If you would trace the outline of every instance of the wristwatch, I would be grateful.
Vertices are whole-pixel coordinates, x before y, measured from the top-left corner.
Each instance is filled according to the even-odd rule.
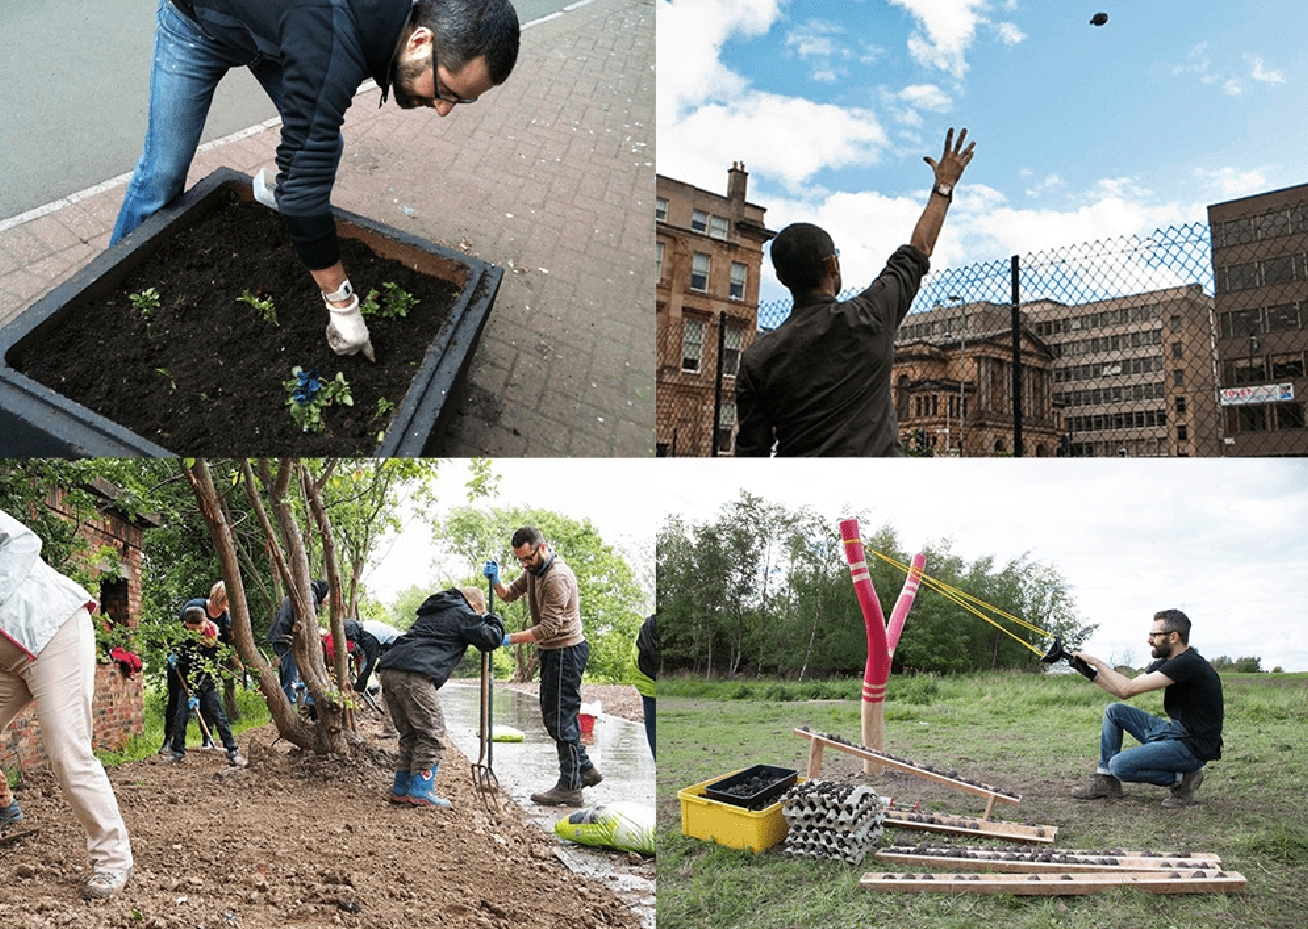
[[[932,189],[932,193],[938,194],[942,196],[948,201],[952,201],[954,186],[950,184],[936,183]]]

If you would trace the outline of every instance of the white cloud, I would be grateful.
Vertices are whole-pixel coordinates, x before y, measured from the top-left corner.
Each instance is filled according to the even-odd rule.
[[[1257,56],[1250,56],[1250,61],[1252,68],[1251,75],[1254,80],[1269,84],[1278,84],[1285,83],[1285,79],[1281,72],[1266,66],[1262,58]]]
[[[1026,36],[1016,24],[1009,22],[1002,22],[995,25],[995,28],[1002,42],[1008,45],[1015,45],[1025,40]]]
[[[1033,186],[1024,191],[1030,197],[1035,197],[1045,193],[1061,189],[1065,187],[1065,183],[1061,177],[1056,173],[1052,173],[1047,175]],[[1032,172],[1026,171],[1024,172],[1029,175]]]
[[[780,0],[659,0],[657,6],[656,51],[658,90],[656,100],[658,125],[671,124],[680,113],[707,100],[722,99],[743,92],[747,85],[745,79],[724,66],[720,60],[721,47],[731,35],[751,36],[767,33],[780,16]]]
[[[838,53],[840,46],[834,37],[844,33],[844,28],[837,24],[816,19],[808,21],[804,26],[790,30],[786,36],[786,47],[794,49],[801,59],[817,58],[828,58]]]
[[[952,107],[952,99],[937,86],[933,84],[918,84],[908,86],[899,92],[899,98],[915,109],[941,113],[946,112]]]
[[[749,166],[792,191],[822,169],[874,163],[889,143],[885,132],[872,113],[752,90],[725,103],[704,105],[669,126],[661,122],[658,128],[658,171],[707,189],[719,189],[724,171],[732,161],[743,159]]]
[[[1195,175],[1226,198],[1234,198],[1265,190],[1270,186],[1267,175],[1260,169],[1240,170],[1231,166],[1215,170],[1196,168]]]
[[[961,80],[967,69],[964,54],[975,38],[977,25],[986,21],[981,12],[987,7],[986,0],[889,0],[893,4],[905,9],[919,20],[920,30],[913,33],[908,40],[908,49],[913,59],[924,66],[938,68]]]
[[[1196,44],[1190,49],[1185,63],[1174,66],[1173,71],[1174,75],[1190,72],[1201,74],[1206,74],[1211,64],[1211,60],[1207,54],[1207,41]]]
[[[1223,90],[1227,95],[1234,96],[1239,96],[1242,92],[1242,87],[1239,81],[1235,79],[1227,79],[1223,85]]]

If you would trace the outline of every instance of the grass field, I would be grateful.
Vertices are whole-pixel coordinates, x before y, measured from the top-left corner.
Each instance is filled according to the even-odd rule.
[[[1128,847],[1217,853],[1226,869],[1243,873],[1249,884],[1241,894],[1163,896],[1124,890],[1078,897],[1037,897],[870,893],[859,890],[858,879],[867,871],[896,870],[869,856],[860,867],[788,856],[779,849],[753,855],[682,836],[677,790],[758,762],[805,770],[808,743],[790,731],[801,724],[859,741],[859,682],[828,682],[808,691],[789,684],[660,680],[658,807],[659,820],[658,919],[659,928],[807,929],[867,927],[1068,927],[1074,929],[1235,926],[1308,927],[1308,675],[1223,675],[1226,709],[1223,758],[1209,764],[1194,807],[1171,811],[1161,808],[1166,789],[1128,783],[1124,802],[1071,800],[1068,793],[1094,771],[1102,709],[1113,699],[1080,676],[1003,675],[892,680],[886,708],[886,751],[1020,792],[1020,806],[996,806],[997,818],[1057,825],[1059,848]],[[864,777],[859,760],[827,750],[821,775],[868,781],[898,801],[920,799],[934,811],[981,813],[983,802],[904,774]],[[1162,716],[1160,691],[1135,698],[1131,704]],[[929,833],[887,830],[887,835],[918,841]]]
[[[166,702],[166,691],[159,687],[146,687],[145,699],[144,734],[135,737],[117,752],[99,751],[95,753],[106,767],[138,760],[158,752],[163,740],[164,724],[163,719]],[[234,735],[238,736],[244,731],[264,725],[271,720],[263,695],[256,689],[245,690],[238,687],[236,693],[237,705],[241,712],[241,718],[234,722],[229,721]],[[199,726],[193,719],[188,727],[187,750],[200,746],[202,737]],[[215,742],[220,742],[218,733],[213,732]]]

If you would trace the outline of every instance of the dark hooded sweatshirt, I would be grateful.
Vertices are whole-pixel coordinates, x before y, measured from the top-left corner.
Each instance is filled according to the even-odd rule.
[[[504,635],[503,621],[495,614],[480,615],[473,610],[461,592],[456,589],[449,589],[428,597],[417,610],[417,619],[407,632],[396,640],[377,664],[378,671],[395,670],[417,673],[430,678],[438,689],[446,682],[463,657],[470,644],[485,652],[500,646]]]

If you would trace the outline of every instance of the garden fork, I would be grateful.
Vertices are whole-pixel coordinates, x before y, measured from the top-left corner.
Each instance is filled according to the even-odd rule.
[[[482,650],[481,657],[479,738],[479,757],[477,763],[472,765],[472,774],[475,788],[483,804],[489,809],[499,809],[498,780],[493,771],[493,697],[492,652]],[[494,582],[488,578],[488,613],[493,611]]]

